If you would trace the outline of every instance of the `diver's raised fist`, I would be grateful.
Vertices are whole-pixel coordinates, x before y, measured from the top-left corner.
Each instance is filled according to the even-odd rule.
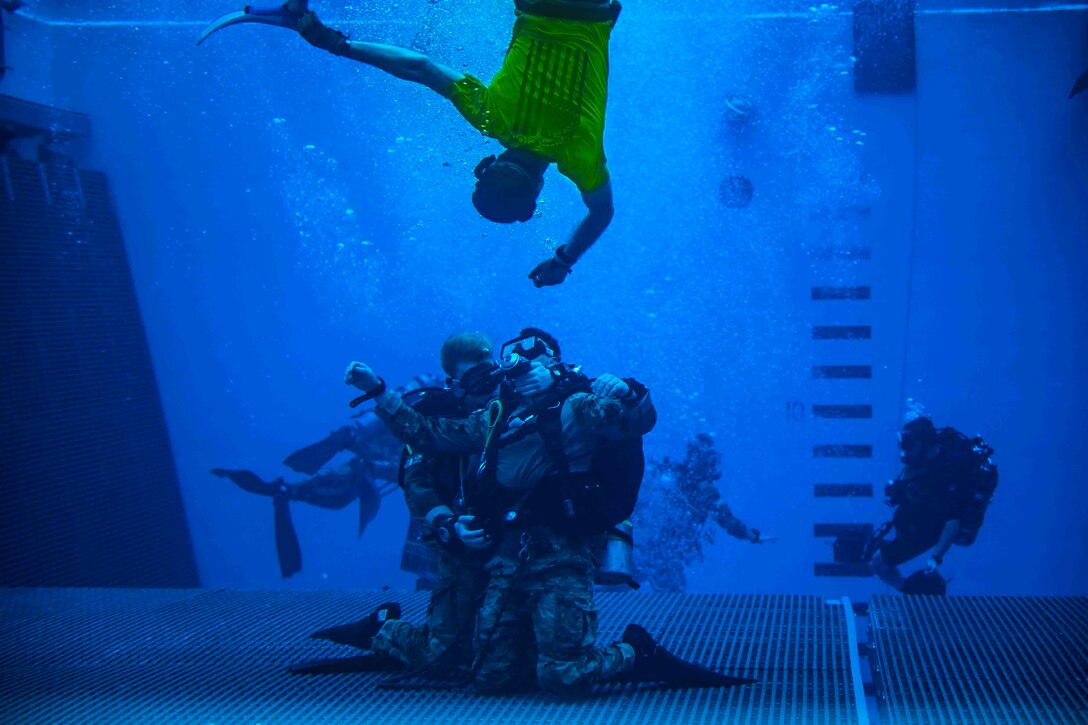
[[[360,390],[366,394],[378,389],[381,384],[381,380],[367,364],[359,362],[352,362],[348,367],[345,374],[344,382]]]
[[[598,397],[606,397],[620,399],[627,397],[631,392],[630,386],[622,379],[617,376],[606,373],[595,378],[591,383],[591,392]]]

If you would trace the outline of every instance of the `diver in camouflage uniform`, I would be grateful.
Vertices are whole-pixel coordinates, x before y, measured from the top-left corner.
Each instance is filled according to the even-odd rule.
[[[431,594],[425,625],[421,627],[399,620],[388,621],[374,636],[372,647],[374,651],[393,657],[414,671],[441,665],[447,678],[454,669],[458,678],[470,676],[473,657],[473,624],[487,580],[485,554],[467,547],[456,537],[453,527],[456,518],[453,511],[465,477],[477,462],[476,457],[462,454],[422,453],[408,447],[404,461],[402,483],[410,515],[422,521],[431,534],[426,537],[436,555],[436,582]],[[464,333],[448,338],[442,349],[442,367],[450,377],[448,391],[426,391],[429,396],[413,407],[420,412],[444,416],[462,417],[485,405],[493,390],[482,396],[466,395],[459,385],[460,378],[472,368],[491,359],[491,343],[484,335]]]
[[[287,578],[302,570],[302,554],[290,513],[289,503],[297,501],[332,510],[342,510],[355,500],[359,501],[358,534],[362,535],[366,527],[378,513],[382,497],[392,490],[391,480],[395,478],[398,442],[372,414],[365,414],[357,420],[334,431],[328,436],[289,455],[283,463],[297,472],[307,474],[308,478],[288,484],[282,477],[267,482],[251,470],[215,468],[210,471],[215,476],[228,479],[244,491],[271,498],[274,506],[276,549],[283,578]],[[338,454],[345,451],[351,453],[352,458],[332,466],[325,467]],[[413,385],[428,385],[432,376],[419,376],[413,381]]]
[[[402,459],[399,479],[411,517],[422,523],[427,533],[423,538],[434,557],[435,580],[424,625],[400,620],[400,606],[387,602],[361,621],[316,632],[313,636],[375,652],[415,672],[440,672],[441,677],[468,680],[473,657],[472,638],[473,624],[486,581],[485,556],[464,546],[453,534],[453,511],[467,471],[475,467],[474,457],[459,454],[439,453],[424,454],[406,447]],[[485,405],[493,390],[480,397],[467,395],[458,383],[464,372],[491,359],[491,342],[478,332],[451,335],[441,347],[441,364],[448,376],[446,389],[426,388],[408,393],[402,399],[423,414],[460,418]],[[351,669],[357,657],[342,660],[341,669]],[[319,665],[326,671],[334,669],[326,660]],[[382,664],[366,658],[367,666]]]
[[[594,560],[589,536],[567,532],[543,515],[557,486],[546,485],[556,463],[538,428],[544,409],[558,408],[564,450],[571,473],[588,472],[593,454],[602,441],[642,436],[652,428],[657,417],[646,387],[605,374],[592,381],[590,392],[569,392],[570,367],[560,365],[555,340],[548,341],[536,332],[513,342],[520,355],[531,362],[527,371],[508,382],[508,392],[465,419],[424,417],[381,388],[383,383],[365,364],[352,362],[345,380],[377,400],[377,413],[397,435],[419,450],[485,452],[474,500],[465,499],[469,512],[454,520],[454,533],[467,547],[491,554],[486,567],[490,577],[477,622],[475,684],[484,692],[506,691],[532,685],[533,675],[541,688],[561,694],[581,694],[598,682],[630,674],[660,649],[640,627],[637,631],[646,637],[595,648],[597,614],[593,599]],[[535,645],[535,669],[529,655]],[[493,486],[484,485],[490,472]]]

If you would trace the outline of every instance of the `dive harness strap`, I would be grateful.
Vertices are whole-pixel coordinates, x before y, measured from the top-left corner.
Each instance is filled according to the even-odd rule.
[[[614,0],[606,5],[602,3],[576,2],[569,0],[558,2],[523,0],[515,0],[516,9],[520,12],[531,15],[560,20],[567,20],[594,23],[607,22],[616,23],[623,7],[618,0]]]
[[[572,521],[576,514],[569,490],[569,486],[572,475],[562,439],[562,408],[565,400],[544,411],[539,417],[539,433],[553,463],[553,469],[561,485],[562,507],[562,512],[568,521]]]
[[[386,392],[387,388],[385,381],[379,376],[379,385],[373,390],[355,398],[349,404],[351,408],[355,408],[364,402],[371,400],[381,395]]]

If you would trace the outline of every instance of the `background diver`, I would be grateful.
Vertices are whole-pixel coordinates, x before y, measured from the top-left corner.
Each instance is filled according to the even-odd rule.
[[[516,14],[512,38],[501,68],[487,87],[475,77],[447,67],[418,52],[390,45],[352,40],[323,24],[308,7],[308,0],[288,0],[281,7],[253,7],[221,17],[205,30],[198,43],[220,28],[239,23],[255,22],[296,30],[307,42],[332,54],[365,63],[401,79],[421,84],[450,100],[466,120],[484,135],[494,138],[507,150],[480,160],[474,171],[477,180],[472,202],[482,216],[497,223],[525,222],[533,217],[547,167],[552,163],[579,188],[588,213],[567,242],[528,274],[537,287],[561,284],[577,261],[602,234],[613,218],[613,198],[603,145],[608,78],[608,40],[621,8],[618,2],[607,0],[515,0]]]
[[[706,433],[698,433],[688,443],[685,457],[680,460],[665,459],[651,462],[634,517],[634,527],[638,534],[638,546],[635,552],[638,580],[649,582],[656,592],[681,592],[686,590],[686,567],[703,560],[703,545],[714,541],[716,529],[721,529],[734,538],[755,544],[774,543],[779,537],[763,535],[760,531],[745,524],[722,498],[718,487],[721,477],[721,456],[715,448],[714,439]]]
[[[993,451],[981,437],[969,438],[950,427],[937,429],[929,417],[920,416],[906,423],[900,434],[900,456],[904,466],[901,472],[886,488],[887,503],[895,508],[893,519],[878,530],[869,544],[867,553],[871,569],[880,579],[906,594],[945,594],[946,584],[939,571],[943,558],[952,545],[968,546],[974,543],[997,484],[998,472],[990,457]],[[929,556],[925,567],[906,579],[899,571],[898,566],[928,551]],[[896,537],[887,541],[886,536],[893,531]]]
[[[287,578],[302,570],[301,550],[290,514],[289,502],[297,501],[332,510],[343,509],[357,499],[359,503],[358,534],[362,535],[366,527],[377,515],[382,497],[396,489],[398,455],[402,446],[371,412],[357,414],[355,421],[332,432],[325,438],[298,450],[286,457],[283,463],[291,469],[309,477],[297,482],[289,483],[282,478],[267,482],[251,470],[216,468],[211,470],[211,474],[229,480],[247,492],[272,498],[274,507],[276,549],[282,576]],[[422,375],[398,391],[402,394],[413,389],[433,386],[436,381],[431,375]],[[348,460],[326,467],[333,458],[343,452],[349,452],[352,456]]]

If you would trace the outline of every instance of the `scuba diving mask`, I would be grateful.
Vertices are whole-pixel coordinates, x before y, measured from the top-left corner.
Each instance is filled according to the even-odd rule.
[[[542,338],[532,335],[526,337],[513,339],[503,344],[501,348],[501,353],[504,359],[512,354],[531,360],[541,356],[553,358],[559,357],[556,353]]]
[[[502,375],[497,375],[498,365],[493,362],[483,362],[467,370],[457,382],[457,386],[468,396],[479,397],[486,395],[495,389]]]
[[[461,378],[458,385],[466,394],[476,397],[487,395],[492,391],[504,380],[515,379],[524,375],[528,372],[534,360],[514,352],[504,355],[498,363],[486,362],[469,369]]]

